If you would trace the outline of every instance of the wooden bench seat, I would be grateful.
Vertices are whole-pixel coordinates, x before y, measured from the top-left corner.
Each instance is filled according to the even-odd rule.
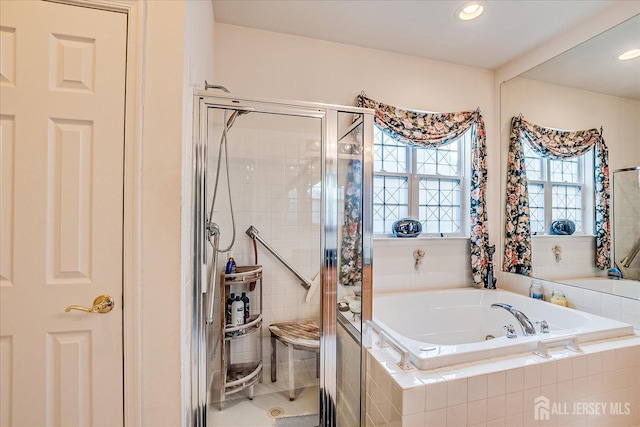
[[[288,347],[289,394],[290,400],[295,400],[294,363],[294,350],[299,350],[312,352],[316,352],[316,376],[319,376],[319,353],[320,347],[319,339],[320,337],[318,320],[308,320],[306,321],[273,323],[269,327],[271,335],[271,381],[276,382],[276,341],[280,341],[283,344]]]

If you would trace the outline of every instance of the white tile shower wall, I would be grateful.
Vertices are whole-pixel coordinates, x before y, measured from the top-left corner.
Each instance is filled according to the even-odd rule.
[[[310,280],[316,276],[320,267],[320,234],[319,213],[320,151],[313,142],[319,142],[319,135],[307,132],[294,122],[292,131],[287,131],[292,120],[314,120],[310,119],[270,117],[278,122],[276,126],[267,118],[252,114],[239,117],[228,133],[228,143],[231,187],[236,225],[236,240],[232,251],[237,265],[254,265],[254,252],[252,240],[244,233],[252,225],[258,229],[261,237],[297,270]],[[258,242],[258,263],[263,266],[263,335],[268,335],[268,325],[275,322],[319,318],[320,293],[316,292],[310,301],[306,302],[307,292],[296,278]],[[232,225],[228,202],[227,180],[222,168],[213,221],[219,224],[221,229],[221,248],[227,248],[231,241]],[[232,362],[237,363],[255,360],[258,340],[240,340],[232,345]],[[211,141],[210,152],[208,193],[213,194],[219,140],[221,130],[217,129]],[[257,292],[249,292],[253,315],[258,308]],[[219,254],[219,267],[223,268],[227,261],[227,253]],[[230,291],[237,294],[244,290],[232,285]],[[266,347],[264,355],[269,355]]]
[[[565,349],[550,351],[551,358],[542,358],[530,352],[468,364],[451,366],[435,370],[422,371],[415,369],[404,371],[397,366],[399,356],[390,349],[371,348],[367,358],[367,426],[456,426],[554,426],[571,425],[636,426],[640,424],[640,336],[595,342],[584,345],[582,353],[575,353]],[[535,417],[543,415],[540,409],[536,414],[536,401],[547,398],[548,420],[539,420]]]
[[[465,238],[378,238],[374,240],[374,259],[373,268],[375,292],[388,292],[450,288],[470,286],[471,282],[469,240]],[[416,271],[413,253],[417,249],[424,250],[425,254],[421,264]]]
[[[542,283],[544,290],[544,297],[546,301],[550,301],[551,293],[556,290],[562,291],[565,295],[570,308],[574,308],[582,311],[625,322],[633,325],[635,329],[640,330],[640,300],[633,299],[577,287],[549,281],[536,279]],[[530,284],[533,279],[530,277],[511,274],[501,274],[499,281],[499,287],[517,293],[527,295]]]

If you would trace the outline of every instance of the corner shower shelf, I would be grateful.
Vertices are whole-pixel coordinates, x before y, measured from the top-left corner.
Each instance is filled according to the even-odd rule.
[[[223,410],[227,396],[249,388],[249,399],[253,399],[255,382],[262,380],[263,368],[261,339],[263,322],[262,305],[262,266],[258,265],[236,266],[236,273],[226,275],[223,270],[220,275],[221,295],[219,306],[219,319],[222,333],[220,335],[220,366],[221,370],[220,405],[220,410]],[[232,285],[236,290],[241,289],[249,298],[254,312],[249,318],[247,323],[238,326],[226,325],[226,302],[231,292]],[[257,342],[257,360],[243,363],[231,363],[232,354],[231,347],[233,341],[247,338],[252,336]]]
[[[256,364],[247,364],[231,365],[227,371],[227,376],[225,384],[225,394],[228,395],[233,394],[253,385],[261,377],[263,365],[261,361]],[[249,398],[253,399],[253,389],[251,389]]]
[[[258,265],[252,266],[236,266],[236,273],[228,274],[223,274],[223,281],[226,286],[236,285],[256,282],[262,278],[262,266]]]
[[[258,314],[260,315],[250,317],[250,322],[245,324],[233,327],[228,325],[225,326],[225,339],[229,340],[233,338],[238,338],[247,336],[261,330],[262,322],[262,314]],[[234,334],[234,332],[239,332],[239,334]]]

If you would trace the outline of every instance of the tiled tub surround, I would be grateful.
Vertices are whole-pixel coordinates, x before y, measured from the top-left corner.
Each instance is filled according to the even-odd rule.
[[[562,291],[566,296],[569,307],[585,312],[632,324],[636,330],[640,329],[640,300],[584,288],[540,279],[544,289],[544,297],[546,301],[550,300],[551,293],[556,290]],[[502,273],[498,281],[498,287],[512,292],[526,295],[530,284],[532,280],[537,280],[530,277],[512,274]]]
[[[469,239],[462,237],[426,237],[410,238],[376,237],[373,242],[374,247],[375,261],[373,265],[376,292],[400,292],[433,289],[468,287],[471,282]],[[420,265],[415,269],[415,259],[412,252],[417,249],[424,251],[425,255]]]
[[[498,290],[467,289],[429,291],[375,295],[373,303],[373,319],[390,336],[410,351],[411,362],[421,369],[432,369],[459,363],[471,362],[536,349],[540,341],[547,342],[575,337],[579,343],[634,334],[633,327],[621,322],[550,304],[510,292]],[[520,325],[514,315],[502,308],[490,308],[493,303],[509,304],[520,310],[533,322],[545,320],[548,325],[548,333],[541,333],[539,324],[535,326],[537,334],[524,337]],[[515,327],[517,338],[511,339],[505,336],[504,326],[509,324]],[[486,340],[488,333],[495,339]]]
[[[399,353],[390,348],[378,348],[375,337],[367,357],[367,407],[366,426],[509,426],[640,426],[640,339],[638,335],[581,344],[582,351],[578,353],[564,349],[554,349],[549,352],[550,358],[544,358],[529,352],[429,370],[401,370],[397,364],[400,359]],[[536,419],[535,399],[548,399],[549,419],[541,422]]]

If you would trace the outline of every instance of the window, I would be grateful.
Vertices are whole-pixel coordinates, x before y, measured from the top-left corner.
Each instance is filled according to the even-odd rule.
[[[540,234],[548,232],[552,221],[560,219],[568,219],[574,222],[576,226],[576,233],[582,233],[593,228],[592,220],[584,214],[592,210],[587,207],[592,203],[586,196],[592,188],[591,179],[585,179],[585,164],[588,158],[593,158],[591,152],[573,159],[561,160],[548,159],[539,155],[524,142],[523,148],[528,185],[530,212],[531,230],[532,234]]]
[[[426,148],[409,146],[387,135],[376,126],[374,132],[374,234],[390,234],[392,225],[397,219],[409,217],[419,219],[423,226],[423,234],[432,235],[467,235],[467,215],[462,215],[468,205],[468,184],[464,174],[470,167],[465,155],[468,151],[471,132],[467,132],[459,139],[445,146],[437,148]]]

